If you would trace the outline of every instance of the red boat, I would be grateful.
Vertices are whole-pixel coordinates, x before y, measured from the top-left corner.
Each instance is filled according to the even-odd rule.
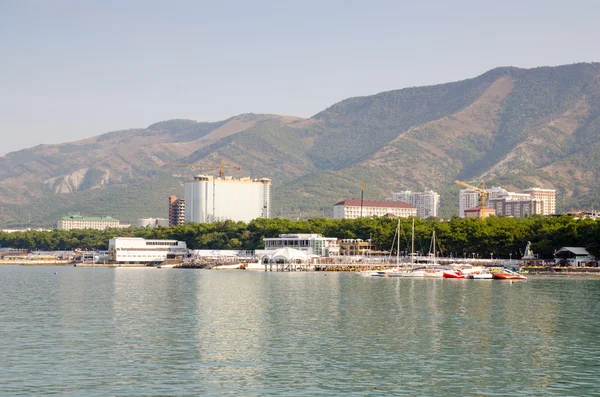
[[[464,277],[466,276],[459,271],[445,271],[443,274],[443,278],[462,279],[466,278]]]
[[[500,272],[494,273],[493,274],[492,278],[494,279],[507,280],[525,280],[528,278],[516,272],[506,269],[504,269],[504,270]]]

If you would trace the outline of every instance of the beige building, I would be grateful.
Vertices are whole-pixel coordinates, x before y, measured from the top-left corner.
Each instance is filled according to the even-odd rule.
[[[185,200],[181,198],[178,198],[174,195],[170,196],[168,200],[169,204],[169,226],[175,226],[180,225],[185,223]]]
[[[528,188],[522,193],[511,192],[500,187],[494,187],[485,190],[490,193],[487,203],[487,207],[495,210],[496,216],[510,216],[521,217],[535,215],[550,215],[555,213],[556,205],[555,195],[556,191],[552,189]],[[479,193],[470,189],[461,189],[459,196],[459,217],[467,217],[466,211],[479,205]]]
[[[543,206],[542,215],[551,215],[556,213],[556,189],[550,189],[534,188],[524,189],[524,193],[528,193],[532,199],[537,200],[543,200]]]
[[[477,207],[471,208],[464,211],[465,218],[485,219],[489,216],[493,215],[497,215],[494,209],[488,208],[481,209],[478,205]]]
[[[113,218],[108,216],[106,217],[83,217],[78,214],[71,214],[68,216],[62,217],[58,222],[57,228],[60,230],[87,229],[103,230],[109,228],[119,228],[120,226],[119,220]]]
[[[417,217],[417,208],[405,202],[400,201],[380,200],[363,200],[361,208],[361,200],[356,198],[340,201],[334,205],[333,214],[333,219],[355,219],[361,217],[383,216],[389,214],[399,217],[407,218],[412,216]]]

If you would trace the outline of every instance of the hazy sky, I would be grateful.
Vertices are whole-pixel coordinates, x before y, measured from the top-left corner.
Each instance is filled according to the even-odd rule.
[[[61,143],[98,135],[109,131],[147,126],[155,122],[175,118],[216,121],[242,113],[271,113],[308,117],[345,98],[412,86],[429,85],[473,77],[497,66],[530,67],[599,61],[600,25],[598,21],[600,1],[506,1],[360,1],[356,0],[242,1],[14,0],[0,0],[0,154],[45,143]]]

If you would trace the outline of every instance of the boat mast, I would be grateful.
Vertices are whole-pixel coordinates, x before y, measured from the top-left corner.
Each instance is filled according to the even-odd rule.
[[[399,259],[400,241],[400,218],[398,218],[397,229],[396,233],[397,235],[397,250],[396,261],[396,265],[400,264],[399,263]]]
[[[411,265],[414,264],[414,216],[412,219],[412,225],[411,242]]]

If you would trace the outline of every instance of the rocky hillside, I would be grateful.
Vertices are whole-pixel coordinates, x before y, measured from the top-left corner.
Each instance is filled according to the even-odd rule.
[[[216,173],[218,158],[243,170],[228,168],[227,172],[236,176],[271,177],[274,183],[274,214],[296,218],[331,214],[332,204],[341,199],[360,195],[361,179],[366,181],[365,197],[372,199],[388,197],[399,189],[433,189],[442,192],[443,214],[447,216],[457,212],[455,179],[471,180],[484,178],[486,182],[517,190],[531,186],[558,188],[559,209],[599,207],[600,203],[600,63],[530,69],[498,68],[472,79],[434,86],[400,89],[371,96],[346,99],[308,119],[270,115],[241,115],[218,123],[203,123],[187,120],[165,121],[140,129],[113,132],[81,141],[58,145],[42,145],[0,157],[0,224],[48,224],[65,213],[75,211],[91,215],[111,215],[128,222],[144,216],[166,216],[166,197],[171,194],[182,194],[182,182],[197,171]],[[181,167],[178,163],[203,164],[197,167]]]

